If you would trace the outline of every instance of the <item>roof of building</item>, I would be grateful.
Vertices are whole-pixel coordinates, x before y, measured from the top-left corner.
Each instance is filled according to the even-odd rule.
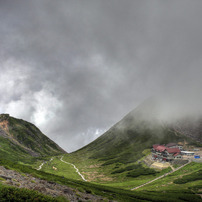
[[[160,145],[156,147],[156,150],[161,152],[164,151],[165,151],[166,147],[161,145]]]
[[[174,155],[175,157],[181,153],[175,153]]]
[[[166,148],[167,152],[170,153],[180,153],[181,151],[180,152],[179,148]]]
[[[160,145],[158,144],[154,144],[153,147],[155,149]]]
[[[168,147],[177,146],[179,144],[175,143],[168,143],[166,146]]]

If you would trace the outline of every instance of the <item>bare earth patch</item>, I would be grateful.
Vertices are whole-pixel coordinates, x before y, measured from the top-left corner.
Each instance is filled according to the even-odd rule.
[[[113,181],[113,178],[108,177],[102,174],[98,174],[98,172],[96,171],[92,171],[94,172],[83,172],[81,173],[85,174],[86,177],[88,181],[97,181],[99,178],[99,180],[104,182],[109,181]]]
[[[151,168],[156,168],[161,169],[161,170],[170,166],[170,164],[168,163],[164,163],[154,162],[151,166]]]
[[[8,124],[8,120],[4,120],[0,122],[0,126],[7,134],[9,131]]]
[[[93,165],[90,165],[89,168],[96,168],[100,167],[101,164],[97,164]]]

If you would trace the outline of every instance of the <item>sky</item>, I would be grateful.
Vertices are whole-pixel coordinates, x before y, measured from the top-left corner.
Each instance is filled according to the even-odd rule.
[[[129,112],[149,97],[163,94],[173,94],[197,107],[202,103],[201,89],[202,85],[202,2],[198,0],[171,0],[167,1],[157,0],[72,0],[0,0],[0,113],[8,113],[12,116],[32,122],[45,134],[68,152],[74,151],[87,144],[102,134]]]

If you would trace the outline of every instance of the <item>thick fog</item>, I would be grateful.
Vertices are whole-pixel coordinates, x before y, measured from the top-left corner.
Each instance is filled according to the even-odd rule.
[[[167,1],[157,0],[101,0],[28,0],[0,0],[0,96],[0,113],[8,113],[13,116],[33,122],[48,136],[69,152],[76,150],[93,140],[122,118],[126,114],[150,97],[161,96],[166,101],[163,105],[164,115],[172,119],[170,108],[175,115],[185,111],[195,113],[201,110],[202,97],[201,93],[202,81],[202,1],[172,0]]]

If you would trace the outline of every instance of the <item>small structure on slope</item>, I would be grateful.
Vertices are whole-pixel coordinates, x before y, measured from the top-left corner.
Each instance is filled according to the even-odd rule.
[[[153,159],[158,159],[162,161],[171,161],[177,159],[181,159],[182,157],[181,152],[177,144],[173,143],[171,143],[166,145],[161,145],[157,144],[153,145],[153,147],[151,151],[152,151],[152,155]]]

